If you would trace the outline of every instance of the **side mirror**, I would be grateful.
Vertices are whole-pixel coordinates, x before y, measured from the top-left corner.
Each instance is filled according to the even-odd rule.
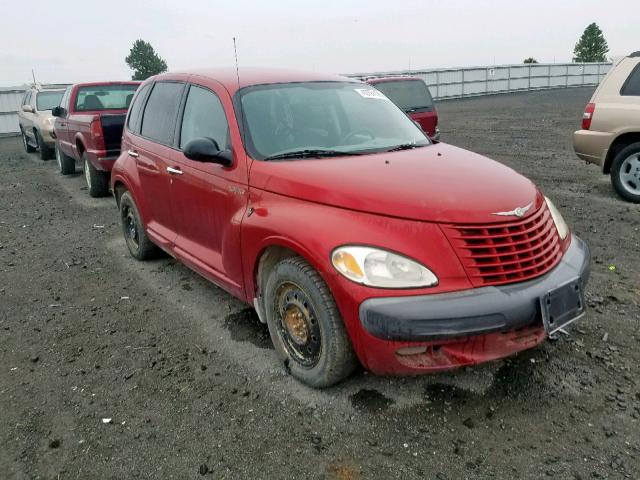
[[[34,113],[34,108],[30,105],[23,105],[22,107],[22,111],[25,112],[30,113]]]
[[[232,165],[232,157],[230,151],[221,151],[218,144],[214,139],[206,137],[202,137],[200,138],[196,138],[188,142],[184,147],[183,152],[186,158],[197,161],[209,163],[216,163],[228,167]]]
[[[53,107],[51,112],[52,116],[57,117],[62,117],[64,114],[64,108],[63,108],[59,106],[55,106],[57,107]]]

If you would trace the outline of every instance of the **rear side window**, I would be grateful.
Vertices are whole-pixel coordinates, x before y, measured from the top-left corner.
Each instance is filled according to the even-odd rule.
[[[151,84],[147,84],[140,89],[134,99],[130,109],[127,126],[128,126],[129,130],[135,133],[140,133],[140,123],[143,105],[148,92],[151,87]]]
[[[141,135],[166,145],[173,145],[174,134],[176,118],[180,103],[184,84],[176,82],[156,82],[149,96],[143,116],[141,130]]]
[[[624,96],[640,96],[640,62],[633,70],[623,85],[620,94]]]
[[[191,140],[197,138],[206,137],[214,139],[218,144],[221,150],[227,150],[229,147],[228,140],[229,134],[229,129],[226,116],[224,110],[220,101],[214,93],[207,89],[195,86],[191,86],[188,95],[184,110],[181,129],[180,144],[181,150]]]

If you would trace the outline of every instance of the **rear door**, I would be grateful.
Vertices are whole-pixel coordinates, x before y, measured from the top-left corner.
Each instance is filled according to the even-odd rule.
[[[137,125],[128,125],[133,129],[127,139],[127,154],[133,157],[136,164],[142,194],[144,198],[146,219],[144,218],[147,230],[151,238],[162,247],[172,249],[176,236],[176,227],[171,192],[172,177],[168,170],[169,166],[175,164],[175,157],[183,155],[173,147],[177,115],[185,86],[185,82],[171,81],[159,81],[144,87],[150,89],[141,117]],[[139,97],[142,101],[147,91],[141,91]],[[132,117],[137,114],[135,104],[132,108]]]
[[[235,155],[231,167],[191,160],[180,154],[172,166],[177,171],[172,186],[172,196],[176,210],[182,213],[177,218],[178,231],[175,252],[188,265],[235,295],[243,296],[240,240],[240,223],[247,206],[248,198],[246,166],[240,155]],[[202,84],[190,84],[179,123],[176,146],[182,151],[191,139],[206,137],[214,139],[222,151],[234,152],[227,118],[233,118],[231,100],[226,90],[217,82],[207,81]]]

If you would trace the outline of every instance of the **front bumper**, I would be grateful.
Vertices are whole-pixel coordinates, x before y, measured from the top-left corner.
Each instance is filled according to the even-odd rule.
[[[540,298],[555,288],[578,278],[583,289],[589,277],[590,253],[587,244],[577,236],[573,236],[570,246],[558,265],[547,274],[528,282],[480,288],[458,292],[410,297],[371,298],[360,304],[359,314],[361,325],[368,334],[377,339],[389,342],[426,342],[443,341],[516,330],[521,328],[543,326],[539,304]]]

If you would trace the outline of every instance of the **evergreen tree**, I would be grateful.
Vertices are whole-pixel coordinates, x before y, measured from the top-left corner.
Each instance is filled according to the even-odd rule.
[[[150,43],[146,42],[141,39],[139,39],[134,42],[129,54],[124,60],[134,72],[131,80],[144,80],[150,77],[167,71],[167,64],[162,58],[157,55]]]
[[[599,28],[595,22],[587,26],[580,39],[577,43],[574,50],[573,62],[602,62],[606,61],[606,55],[609,50],[607,43],[600,28]]]

